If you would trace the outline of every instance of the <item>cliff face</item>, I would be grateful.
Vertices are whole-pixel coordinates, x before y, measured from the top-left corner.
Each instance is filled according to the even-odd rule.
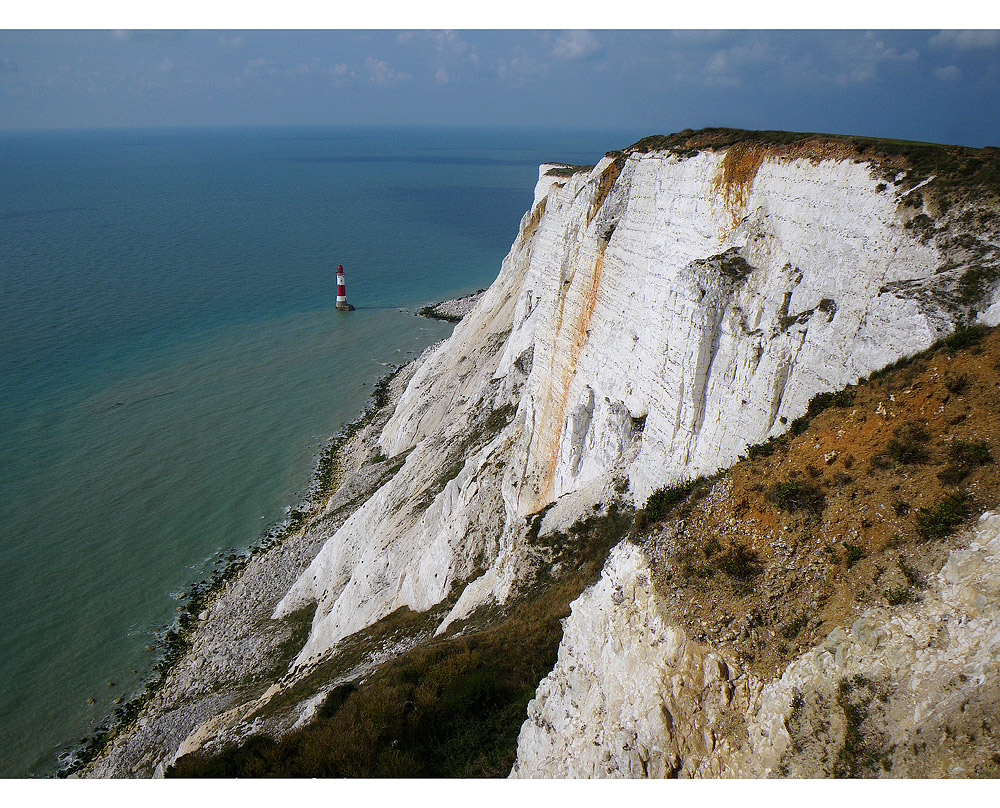
[[[161,773],[186,752],[192,773],[226,744],[253,735],[293,736],[288,748],[252,745],[248,773],[298,760],[315,776],[415,776],[442,772],[421,739],[453,730],[458,750],[472,738],[433,710],[493,709],[485,736],[511,748],[459,774],[506,771],[528,693],[551,666],[563,607],[593,581],[613,544],[601,579],[572,605],[554,670],[541,681],[519,736],[515,776],[693,776],[869,773],[874,762],[908,774],[990,773],[989,724],[996,668],[997,515],[987,516],[967,548],[916,535],[912,513],[936,513],[937,497],[953,489],[955,514],[996,506],[998,480],[985,459],[1000,440],[994,421],[1000,338],[979,358],[924,367],[926,395],[913,379],[868,392],[817,433],[800,420],[816,394],[839,390],[971,323],[1000,324],[1000,221],[996,156],[967,150],[768,133],[741,138],[710,132],[643,141],[589,169],[543,164],[532,204],[496,280],[445,341],[427,352],[393,387],[400,398],[353,439],[340,488],[317,517],[225,589],[194,630],[192,648],[131,731],[121,734],[90,772],[107,775]],[[732,471],[692,492],[684,515],[645,509],[629,533],[632,512],[662,488],[722,470]],[[884,465],[887,435],[898,428],[899,444],[932,446],[938,466]],[[950,738],[932,768],[905,737],[933,724]],[[230,636],[252,635],[253,657],[278,663],[223,671]],[[526,642],[529,629],[545,635],[499,691],[493,676]],[[936,582],[918,605],[910,604],[917,561]],[[307,638],[285,673],[303,627],[315,605]],[[963,759],[956,731],[978,736]],[[934,718],[935,703],[969,721]],[[962,389],[991,390],[966,407]],[[259,595],[244,620],[245,588]],[[740,455],[781,454],[735,465]],[[922,548],[904,559],[898,546]]]
[[[569,524],[592,502],[608,501],[612,486],[627,478],[629,495],[640,505],[655,488],[731,465],[746,447],[783,432],[817,392],[835,390],[931,343],[969,314],[991,325],[1000,319],[1000,294],[991,284],[999,262],[995,219],[981,219],[973,206],[956,204],[944,215],[930,192],[937,180],[819,147],[788,151],[749,143],[684,156],[668,150],[611,155],[588,172],[542,165],[534,200],[497,280],[447,341],[424,358],[378,442],[387,457],[406,459],[400,471],[338,530],[277,607],[276,617],[316,600],[318,607],[309,640],[296,661],[299,666],[317,660],[338,641],[404,605],[419,611],[461,593],[440,629],[485,603],[505,601],[525,574],[524,538],[532,515],[555,504],[540,527],[544,533]],[[974,269],[982,281],[972,297],[962,285]]]
[[[1000,664],[1000,512],[987,512],[981,516],[968,548],[952,552],[919,605],[894,610],[884,606],[867,609],[846,629],[835,629],[819,645],[792,661],[777,678],[765,682],[724,653],[688,636],[664,611],[643,552],[627,543],[615,548],[599,583],[574,602],[554,671],[541,683],[519,738],[515,777],[727,777],[868,775],[881,769],[902,777],[996,776],[997,682]]]

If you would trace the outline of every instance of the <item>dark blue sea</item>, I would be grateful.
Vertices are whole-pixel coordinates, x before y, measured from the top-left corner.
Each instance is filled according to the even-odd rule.
[[[145,682],[156,659],[146,648],[175,615],[173,594],[205,576],[218,549],[248,547],[304,493],[320,446],[362,410],[378,377],[452,331],[450,325],[413,316],[418,307],[491,284],[528,208],[540,161],[591,163],[647,133],[490,130],[272,128],[0,133],[0,650],[0,777],[50,776],[63,749],[74,746]],[[334,311],[336,265],[345,266],[351,314]]]

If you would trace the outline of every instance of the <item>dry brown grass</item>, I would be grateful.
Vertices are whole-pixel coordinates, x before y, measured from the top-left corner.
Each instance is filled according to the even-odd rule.
[[[920,597],[920,582],[935,574],[957,538],[954,530],[1000,502],[1000,432],[1000,331],[993,329],[979,341],[955,351],[942,347],[854,388],[850,407],[831,407],[812,417],[802,434],[777,442],[771,454],[735,464],[716,485],[729,486],[728,496],[709,495],[684,505],[642,540],[654,562],[654,578],[677,620],[693,634],[730,650],[760,676],[770,677],[796,655],[838,625],[849,625],[855,614],[869,606]],[[743,545],[756,554],[762,572],[749,586],[712,571],[712,547]],[[891,458],[887,447],[915,429],[927,436],[922,446],[927,455],[913,461],[907,453]],[[778,494],[815,488],[814,508],[793,508]],[[962,378],[961,394],[952,393],[956,378]],[[684,517],[683,531],[676,531],[675,521]]]

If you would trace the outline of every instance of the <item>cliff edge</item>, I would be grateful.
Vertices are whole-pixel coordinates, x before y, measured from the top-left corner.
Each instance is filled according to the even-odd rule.
[[[353,499],[341,495],[304,529],[311,560],[272,609],[274,625],[310,613],[308,635],[281,676],[218,701],[227,708],[208,721],[190,719],[181,741],[159,751],[159,768],[192,774],[221,751],[245,762],[249,742],[276,756],[275,739],[338,725],[342,746],[347,713],[378,692],[394,705],[378,707],[400,734],[447,714],[456,733],[463,709],[445,710],[450,680],[437,666],[446,656],[457,671],[491,671],[465,699],[503,715],[503,742],[476,772],[493,774],[511,763],[524,703],[540,687],[519,742],[516,774],[649,774],[802,773],[783,761],[773,730],[745,729],[747,740],[767,735],[772,751],[739,758],[746,744],[728,743],[732,758],[711,758],[721,731],[699,725],[702,741],[666,742],[657,694],[627,661],[620,688],[613,668],[592,668],[586,686],[605,700],[598,706],[571,694],[586,665],[568,660],[597,653],[609,631],[618,654],[650,644],[659,683],[674,664],[697,705],[707,692],[726,691],[736,662],[696,647],[681,620],[656,604],[648,536],[657,495],[736,465],[740,457],[785,438],[819,395],[835,393],[956,333],[1000,323],[1000,159],[994,151],[814,135],[706,130],[644,140],[589,167],[541,165],[533,202],[496,280],[446,340],[421,357],[358,457],[384,471]],[[748,670],[723,707],[704,708],[712,721],[753,728],[765,721],[766,684],[782,670]],[[433,753],[386,754],[353,771],[347,757],[321,773],[449,773]],[[625,703],[653,711],[633,725],[595,731],[587,710],[626,716]],[[547,763],[569,754],[552,747],[552,727],[573,746],[591,744],[602,762],[571,754],[570,770]],[[553,670],[566,605],[594,582],[615,544],[602,579],[576,602]],[[639,733],[647,753],[621,756],[623,732]],[[501,658],[516,653],[514,626],[528,649],[522,668]],[[625,593],[638,611],[607,623]],[[997,505],[996,489],[976,493],[977,510]],[[824,665],[801,657],[776,655],[781,666]]]

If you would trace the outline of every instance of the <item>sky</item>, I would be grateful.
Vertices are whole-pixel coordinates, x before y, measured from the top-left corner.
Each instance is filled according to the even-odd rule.
[[[982,146],[1000,144],[1000,31],[994,29],[834,30],[603,29],[583,16],[538,14],[540,21],[584,23],[574,28],[518,29],[516,14],[453,30],[413,29],[405,24],[451,22],[449,15],[368,14],[349,19],[352,28],[296,30],[309,16],[254,18],[236,13],[138,19],[139,28],[113,24],[137,22],[129,13],[38,16],[6,21],[0,13],[0,130],[75,128],[310,124],[357,125],[534,126],[576,129],[625,129],[653,134],[710,126],[846,133]],[[961,22],[1000,25],[997,11],[962,16]],[[705,26],[731,18],[719,14],[684,20]],[[615,24],[650,23],[644,15],[626,15]],[[97,30],[62,30],[53,26],[97,25]],[[756,19],[735,14],[736,23]]]

